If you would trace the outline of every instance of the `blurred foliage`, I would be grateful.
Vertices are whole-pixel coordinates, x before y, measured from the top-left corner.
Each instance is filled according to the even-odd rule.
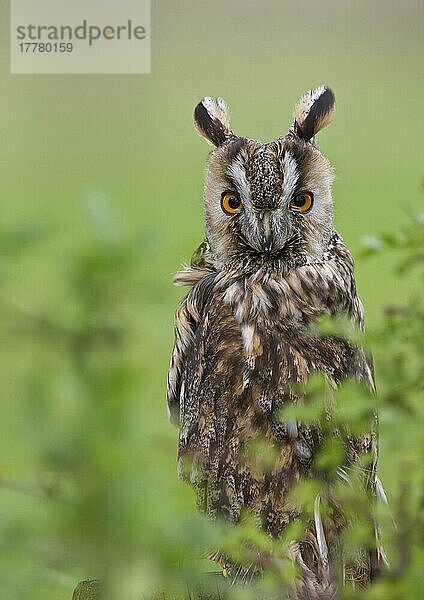
[[[1,586],[3,598],[70,598],[77,580],[97,577],[103,581],[109,597],[134,598],[168,584],[176,586],[184,576],[186,563],[193,564],[218,534],[193,509],[191,493],[178,482],[175,472],[175,432],[167,425],[163,398],[149,397],[150,378],[146,358],[154,349],[142,345],[148,327],[160,328],[160,323],[147,323],[139,317],[143,307],[143,270],[139,259],[143,241],[127,238],[105,226],[110,216],[107,204],[97,203],[94,214],[90,202],[87,206],[86,236],[58,258],[60,264],[55,275],[56,292],[45,297],[52,301],[45,306],[26,289],[24,277],[17,293],[1,296],[1,325],[4,350],[1,368],[3,400],[0,446],[2,519],[0,525]],[[4,285],[13,285],[15,272],[20,271],[29,254],[35,255],[44,237],[17,231],[0,236],[3,249],[1,263]],[[161,404],[162,420],[158,422],[157,402]]]
[[[155,350],[143,344],[147,332],[155,331],[161,344],[162,322],[139,318],[144,305],[143,267],[139,257],[144,241],[119,232],[119,227],[111,227],[110,206],[97,200],[86,205],[86,233],[57,258],[56,291],[45,305],[25,285],[25,260],[38,252],[50,234],[35,222],[33,228],[0,231],[1,268],[4,288],[9,285],[17,293],[0,296],[3,345],[0,495],[2,518],[0,522],[0,582],[2,596],[12,600],[70,598],[77,581],[88,578],[102,580],[105,598],[124,599],[187,597],[187,590],[199,589],[233,599],[289,598],[296,574],[289,556],[292,540],[300,539],[312,515],[319,494],[323,520],[336,503],[352,522],[345,535],[346,554],[353,556],[362,543],[371,543],[369,498],[361,490],[366,457],[343,478],[338,471],[345,458],[345,437],[350,430],[359,435],[370,428],[377,402],[380,421],[380,474],[390,503],[379,502],[375,508],[391,566],[365,593],[346,587],[341,597],[380,599],[417,598],[423,596],[424,524],[424,473],[422,466],[424,451],[424,366],[423,243],[424,219],[415,216],[400,234],[377,237],[367,254],[394,252],[400,269],[392,281],[397,286],[403,273],[413,273],[415,283],[409,303],[399,306],[388,302],[381,324],[368,332],[364,341],[373,348],[378,393],[376,398],[351,381],[329,395],[319,378],[308,383],[309,403],[286,409],[281,418],[322,424],[328,435],[314,462],[318,478],[303,482],[292,492],[293,503],[303,509],[303,516],[274,541],[259,530],[255,518],[246,513],[238,526],[230,528],[208,522],[196,512],[192,490],[178,481],[175,470],[176,432],[166,425],[165,411],[156,409],[163,399],[151,396],[151,374],[145,366]],[[240,585],[233,585],[205,555],[218,547],[241,566]],[[258,468],[266,470],[274,459],[261,440],[253,440],[247,451],[257,456]],[[337,332],[363,342],[347,322],[342,319],[321,324],[323,333]],[[249,571],[252,555],[261,550],[263,578],[254,578]],[[17,287],[16,274],[22,270],[21,287]]]

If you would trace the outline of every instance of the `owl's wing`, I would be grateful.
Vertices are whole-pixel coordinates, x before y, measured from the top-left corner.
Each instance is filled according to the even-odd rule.
[[[174,326],[175,336],[175,340],[170,362],[168,374],[167,393],[167,405],[169,418],[174,425],[179,426],[180,415],[179,406],[181,387],[181,377],[184,367],[187,351],[193,340],[198,322],[193,310],[190,310],[190,304],[188,300],[189,294],[182,301],[175,314]]]
[[[349,449],[352,463],[356,462],[359,456],[366,454],[370,455],[371,461],[367,467],[364,467],[364,483],[367,489],[371,491],[372,496],[384,504],[388,503],[386,495],[378,474],[378,413],[374,411],[374,425],[369,432],[359,437],[350,437],[349,442]],[[355,374],[356,378],[365,384],[374,396],[376,392],[374,374],[374,367],[372,355],[366,352],[363,348],[358,348],[358,360],[356,361]],[[376,545],[370,556],[371,564],[373,569],[380,569],[381,565],[389,566],[382,542],[380,528],[377,519],[373,515],[375,535],[375,541]],[[351,315],[358,326],[363,331],[364,327],[363,322],[363,307],[361,301],[355,295],[352,305]],[[340,475],[348,480],[348,474],[341,469]]]
[[[360,381],[365,384],[372,393],[372,394],[376,394],[376,391],[374,375],[374,368],[373,359],[371,355],[365,352],[363,348],[358,349],[358,359],[356,367],[356,378]]]
[[[355,375],[357,379],[365,384],[374,395],[376,392],[374,374],[374,367],[372,355],[366,352],[363,348],[359,348],[356,366],[356,371]],[[364,332],[364,310],[363,305],[360,299],[356,294],[356,288],[353,276],[351,272],[351,277],[352,295],[350,304],[348,308],[348,313],[357,327],[362,332]]]
[[[180,426],[180,400],[182,385],[182,376],[188,351],[194,340],[195,334],[209,297],[209,293],[217,273],[208,268],[188,268],[176,275],[175,280],[176,285],[194,285],[183,299],[175,314],[174,324],[175,340],[168,373],[167,398],[168,415],[172,423],[176,426]]]

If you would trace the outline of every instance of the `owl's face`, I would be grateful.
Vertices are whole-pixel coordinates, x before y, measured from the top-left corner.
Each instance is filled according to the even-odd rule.
[[[229,126],[227,109],[222,100],[205,99],[196,107],[195,121],[198,131],[218,148],[210,155],[205,184],[205,215],[207,236],[214,258],[224,266],[251,265],[253,269],[259,266],[289,268],[321,259],[332,233],[333,205],[331,193],[332,170],[328,162],[310,140],[319,130],[329,122],[334,111],[334,95],[325,87],[304,96],[296,108],[294,125],[286,136],[265,144],[232,134]]]

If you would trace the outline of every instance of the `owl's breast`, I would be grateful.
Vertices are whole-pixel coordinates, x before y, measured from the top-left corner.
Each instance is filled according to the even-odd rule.
[[[234,410],[249,410],[252,406],[269,412],[287,398],[289,382],[304,382],[312,371],[319,372],[336,381],[351,373],[354,353],[347,342],[336,338],[311,336],[307,326],[313,318],[327,311],[318,303],[308,311],[309,304],[298,290],[297,295],[291,288],[288,281],[281,279],[267,281],[266,287],[254,281],[236,280],[224,289],[217,288],[211,295],[200,318],[185,364],[180,403],[182,419],[182,437],[187,436],[194,423],[199,421],[201,411],[203,415],[200,424],[208,428],[210,419],[216,420]]]
[[[195,436],[198,448],[200,438],[204,439],[209,451],[210,444],[219,444],[221,440],[228,438],[228,431],[236,432],[244,431],[247,436],[266,419],[272,419],[272,412],[284,403],[293,399],[292,393],[288,388],[288,382],[300,382],[305,380],[311,368],[306,345],[297,343],[292,324],[290,326],[258,317],[255,322],[240,322],[231,305],[227,304],[222,295],[213,296],[198,326],[185,366],[180,402],[181,418],[181,432],[180,441],[184,445]]]
[[[312,372],[318,372],[335,381],[351,374],[355,361],[354,350],[343,340],[330,337],[319,338],[310,335],[300,304],[296,299],[289,304],[288,295],[278,293],[285,284],[277,281],[278,288],[265,289],[256,285],[246,286],[245,282],[235,282],[223,289],[215,289],[205,305],[188,352],[183,373],[180,400],[181,427],[179,449],[180,475],[197,486],[200,496],[208,505],[207,511],[228,512],[231,520],[238,518],[242,506],[250,506],[258,513],[272,517],[273,522],[268,529],[278,531],[285,520],[293,517],[293,508],[285,503],[285,493],[311,466],[315,450],[319,443],[319,429],[299,424],[281,422],[280,408],[292,403],[300,403],[306,401],[296,384],[304,382]],[[258,464],[254,448],[264,440],[274,454],[270,463]],[[208,488],[203,497],[199,491]]]
[[[232,520],[237,520],[242,506],[250,506],[257,514],[272,515],[271,529],[279,530],[283,522],[292,519],[293,508],[284,504],[285,493],[310,465],[315,434],[310,430],[293,432],[293,426],[280,422],[276,411],[286,403],[300,401],[287,384],[291,381],[303,381],[307,375],[309,367],[307,361],[291,342],[284,328],[260,319],[255,323],[255,331],[247,331],[244,323],[240,323],[229,305],[222,301],[223,296],[211,299],[208,309],[200,322],[186,363],[181,401],[181,426],[179,450],[180,475],[195,484],[203,509],[212,515],[223,512]],[[272,451],[271,463],[268,456],[258,459],[256,447],[266,441]]]

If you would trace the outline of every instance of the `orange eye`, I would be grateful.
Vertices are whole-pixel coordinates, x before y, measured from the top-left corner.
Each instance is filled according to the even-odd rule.
[[[221,205],[222,209],[225,213],[229,215],[233,215],[240,211],[243,206],[243,204],[240,198],[238,193],[234,191],[225,191],[221,196]]]
[[[290,203],[291,207],[302,213],[308,212],[311,208],[313,204],[313,194],[310,192],[303,192],[293,197]]]

